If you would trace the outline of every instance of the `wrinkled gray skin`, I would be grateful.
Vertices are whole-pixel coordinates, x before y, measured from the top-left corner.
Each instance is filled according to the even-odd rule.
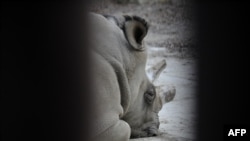
[[[154,136],[158,134],[159,123],[158,114],[163,104],[159,95],[155,93],[155,88],[149,80],[145,72],[145,68],[147,57],[146,47],[144,49],[143,39],[147,33],[148,25],[143,19],[137,17],[129,16],[125,18],[123,16],[117,17],[106,16],[90,13],[91,34],[91,46],[92,48],[91,55],[93,62],[92,71],[93,75],[95,95],[93,110],[95,111],[92,118],[93,122],[92,136],[94,141],[128,141],[130,137],[132,138]]]

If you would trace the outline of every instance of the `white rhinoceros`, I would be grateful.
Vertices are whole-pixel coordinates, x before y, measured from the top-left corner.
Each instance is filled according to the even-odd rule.
[[[158,114],[165,100],[162,100],[160,96],[155,92],[155,88],[148,78],[145,71],[145,67],[147,59],[147,52],[143,40],[147,33],[148,29],[148,23],[142,18],[135,16],[119,16],[121,17],[106,16],[90,13],[91,37],[91,56],[93,60],[91,70],[92,70],[94,86],[94,105],[92,108],[94,112],[92,115],[93,126],[92,131],[92,136],[94,141],[127,141],[131,138],[152,136],[156,136],[158,134],[159,122]]]

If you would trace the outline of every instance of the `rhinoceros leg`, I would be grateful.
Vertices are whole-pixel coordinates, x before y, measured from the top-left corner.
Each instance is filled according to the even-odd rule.
[[[127,122],[126,122],[122,120],[118,120],[116,123],[107,129],[99,135],[98,135],[96,140],[94,141],[128,141],[130,137],[131,131],[130,127]]]

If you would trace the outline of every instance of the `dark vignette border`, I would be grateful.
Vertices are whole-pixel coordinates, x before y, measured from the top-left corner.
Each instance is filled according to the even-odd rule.
[[[91,112],[91,98],[89,94],[91,91],[89,73],[85,66],[89,66],[87,35],[88,35],[86,22],[84,13],[87,8],[87,2],[63,1],[59,2],[45,1],[41,2],[13,1],[8,0],[1,3],[1,140],[5,141],[12,140],[89,140],[90,119],[87,115]],[[199,90],[198,112],[199,116],[198,133],[198,140],[206,141],[217,140],[222,140],[223,136],[223,126],[226,124],[249,124],[248,105],[248,82],[249,78],[248,57],[248,39],[249,27],[248,16],[249,10],[247,3],[232,1],[224,1],[220,2],[212,1],[205,1],[201,2],[197,2],[197,29],[200,55],[199,66]],[[82,27],[85,33],[79,32]]]

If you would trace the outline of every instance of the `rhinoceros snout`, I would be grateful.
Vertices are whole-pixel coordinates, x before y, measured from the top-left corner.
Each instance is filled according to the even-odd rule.
[[[151,133],[148,133],[148,137],[156,136],[159,135],[155,132]]]
[[[158,129],[154,127],[151,127],[147,129],[148,136],[147,134],[148,137],[154,136],[157,136],[158,134]]]

